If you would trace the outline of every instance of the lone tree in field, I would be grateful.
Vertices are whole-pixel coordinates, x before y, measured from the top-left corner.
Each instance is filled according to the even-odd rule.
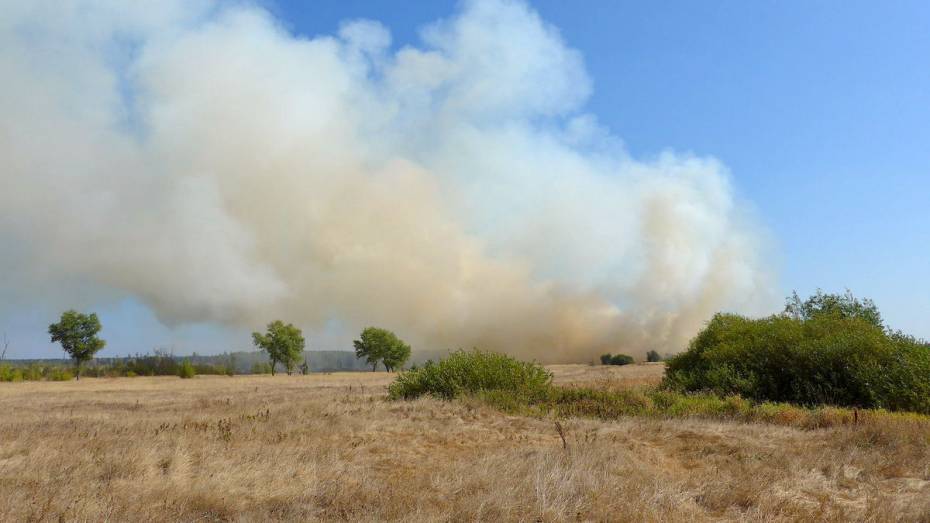
[[[372,371],[376,371],[379,360],[385,365],[386,370],[391,371],[401,367],[409,359],[411,352],[410,346],[405,343],[389,330],[373,327],[367,327],[361,334],[360,339],[353,342],[357,359],[365,358],[368,364],[374,365]]]
[[[305,345],[301,330],[291,324],[284,324],[281,320],[276,320],[267,325],[267,334],[256,332],[252,333],[254,346],[268,353],[271,363],[271,374],[274,375],[276,364],[280,361],[285,367],[289,375],[302,355]]]
[[[105,346],[105,341],[96,337],[102,327],[96,313],[83,314],[73,310],[69,310],[63,313],[59,322],[50,325],[48,330],[52,342],[60,342],[64,351],[74,359],[76,367],[76,376],[79,380],[83,363],[89,360],[101,349]]]

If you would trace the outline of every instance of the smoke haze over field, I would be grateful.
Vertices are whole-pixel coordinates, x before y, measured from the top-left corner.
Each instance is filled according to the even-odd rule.
[[[764,259],[764,237],[736,199],[725,168],[713,159],[668,153],[644,160],[629,157],[620,141],[582,109],[592,87],[580,55],[529,8],[520,2],[486,0],[465,2],[460,10],[424,29],[419,47],[394,47],[388,29],[370,20],[347,21],[336,35],[309,39],[294,36],[261,7],[200,2],[5,2],[0,12],[0,234],[1,248],[0,317],[17,308],[91,306],[130,295],[149,305],[168,326],[200,321],[253,329],[281,317],[313,331],[335,320],[351,335],[370,323],[391,328],[418,349],[480,346],[549,362],[586,361],[604,351],[678,350],[715,311],[771,312],[774,282]]]

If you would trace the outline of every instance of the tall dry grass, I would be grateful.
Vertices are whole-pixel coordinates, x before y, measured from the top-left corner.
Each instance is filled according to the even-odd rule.
[[[691,521],[720,520],[743,521],[930,521],[930,434],[907,425],[867,424],[810,430],[769,424],[676,419],[562,420],[566,448],[552,419],[507,416],[476,401],[385,401],[385,388],[391,377],[383,372],[312,376],[85,379],[73,383],[0,383],[0,519],[7,521],[98,520],[200,521],[329,520],[374,521]],[[555,366],[557,383],[645,383],[658,381],[662,366],[602,367]]]

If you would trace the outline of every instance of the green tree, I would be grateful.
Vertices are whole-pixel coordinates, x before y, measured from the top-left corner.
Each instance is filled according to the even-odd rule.
[[[64,351],[75,361],[77,379],[80,378],[82,365],[93,357],[95,353],[105,346],[105,341],[96,337],[102,327],[96,313],[83,314],[73,310],[68,310],[62,314],[60,321],[50,325],[48,330],[52,342],[60,342]]]
[[[196,371],[193,365],[189,359],[185,359],[178,367],[178,376],[183,379],[188,379],[192,378],[196,375]]]
[[[276,363],[281,362],[285,367],[289,375],[292,371],[303,352],[305,343],[301,330],[291,324],[285,324],[278,319],[268,324],[266,335],[255,331],[252,335],[254,345],[268,354],[271,361],[271,374],[274,375]]]
[[[392,332],[383,328],[367,327],[361,334],[360,339],[353,342],[357,359],[365,358],[368,364],[372,364],[374,372],[379,362],[383,363],[388,371],[392,371],[403,366],[410,356],[412,349]]]
[[[651,351],[648,351],[646,356],[647,358],[647,362],[660,362],[662,359],[658,352],[654,350],[649,350]]]

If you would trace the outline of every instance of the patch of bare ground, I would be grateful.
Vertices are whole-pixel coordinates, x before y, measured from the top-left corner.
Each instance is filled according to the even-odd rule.
[[[0,383],[0,518],[6,521],[94,520],[205,521],[322,520],[381,521],[812,521],[930,521],[930,434],[911,425],[863,426],[808,430],[766,424],[677,419],[563,420],[566,449],[552,420],[507,416],[474,401],[385,401],[385,388],[393,376],[383,373],[348,373],[311,376],[83,379],[79,382]],[[656,383],[663,367],[640,365],[624,367],[553,366],[557,383],[609,383],[616,386]]]

